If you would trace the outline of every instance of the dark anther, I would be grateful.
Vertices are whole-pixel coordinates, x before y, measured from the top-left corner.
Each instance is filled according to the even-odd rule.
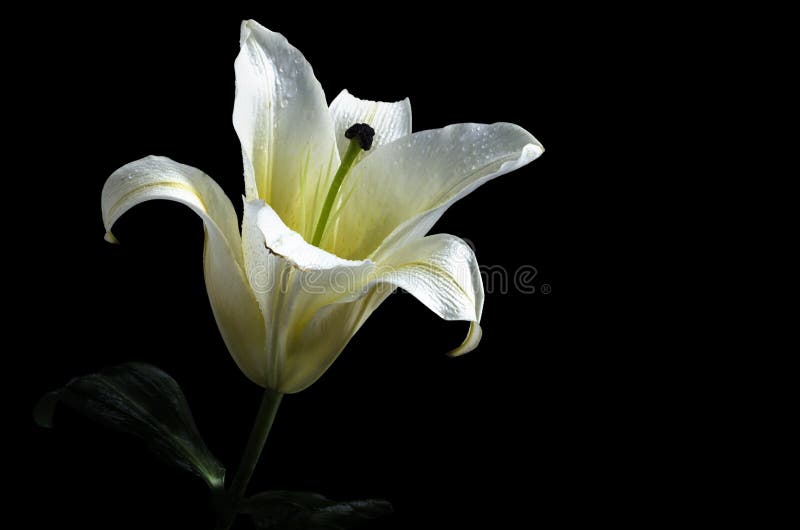
[[[375,132],[373,128],[367,124],[363,123],[357,123],[348,128],[345,132],[345,137],[349,139],[357,138],[360,145],[364,151],[368,151],[372,145]]]

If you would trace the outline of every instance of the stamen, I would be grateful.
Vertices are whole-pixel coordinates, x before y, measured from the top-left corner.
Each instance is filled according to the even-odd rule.
[[[343,182],[344,178],[352,167],[361,150],[367,151],[372,147],[375,130],[367,124],[362,123],[353,125],[346,130],[345,137],[351,140],[350,144],[335,175],[323,205],[317,225],[312,239],[311,244],[318,247],[321,240],[337,194]]]
[[[348,128],[345,132],[345,137],[349,139],[357,138],[360,145],[364,151],[369,151],[372,145],[375,132],[373,128],[367,124],[363,123],[357,123]]]

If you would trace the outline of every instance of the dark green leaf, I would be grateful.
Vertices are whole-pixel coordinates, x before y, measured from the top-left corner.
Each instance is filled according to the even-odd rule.
[[[99,373],[75,378],[61,389],[45,394],[34,409],[34,420],[42,427],[52,427],[52,417],[57,403],[64,403],[89,418],[119,431],[132,434],[142,439],[151,450],[163,461],[200,476],[213,489],[223,488],[225,470],[209,451],[198,432],[185,397],[178,384],[168,375],[157,367],[141,363],[129,363],[105,369]]]
[[[393,508],[388,501],[373,499],[345,502],[336,502],[315,493],[305,492],[277,491],[262,492],[243,501],[240,507],[240,512],[252,515],[256,527],[260,530],[340,530],[350,528],[367,521],[391,513]]]

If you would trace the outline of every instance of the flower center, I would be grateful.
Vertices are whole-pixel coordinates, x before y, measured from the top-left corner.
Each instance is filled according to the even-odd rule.
[[[349,172],[357,158],[361,150],[367,151],[371,148],[375,132],[368,124],[359,123],[353,125],[345,131],[345,137],[350,139],[350,144],[344,156],[331,184],[321,211],[311,243],[311,244],[318,247],[322,238],[336,197],[345,177]]]

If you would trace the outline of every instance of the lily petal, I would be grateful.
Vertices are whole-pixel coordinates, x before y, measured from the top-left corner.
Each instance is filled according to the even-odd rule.
[[[322,204],[331,178],[340,164],[333,131],[333,124],[323,90],[305,57],[282,36],[251,20],[241,23],[241,50],[235,61],[236,83],[233,123],[242,145],[244,164],[246,196],[248,200],[262,199],[273,206],[285,223],[305,235],[312,230],[318,206]]]
[[[408,98],[397,102],[382,102],[359,99],[350,94],[347,90],[343,90],[331,103],[330,110],[334,123],[335,136],[340,157],[344,156],[350,142],[344,135],[345,131],[355,123],[368,123],[375,131],[375,135],[370,153],[374,152],[377,148],[404,136],[411,134],[411,106]]]
[[[476,348],[480,340],[480,321],[484,299],[483,285],[475,255],[467,244],[454,236],[442,234],[427,237],[414,241],[390,254],[386,260],[370,271],[366,283],[342,294],[335,302],[320,308],[306,324],[298,329],[291,343],[294,348],[288,355],[289,362],[283,374],[287,392],[297,392],[312,384],[333,362],[353,335],[368,317],[395,288],[401,287],[414,296],[440,317],[449,320],[465,320],[471,322],[469,335],[458,349],[451,351],[449,355],[460,355]]]
[[[529,133],[520,127],[509,123],[489,124],[456,124],[441,129],[418,132],[387,144],[358,163],[347,177],[340,193],[343,198],[331,221],[336,227],[327,233],[322,244],[340,256],[352,259],[370,258],[379,262],[382,254],[424,235],[452,204],[489,180],[518,168],[537,158],[544,151],[540,143]]]
[[[204,272],[210,303],[222,336],[235,361],[248,378],[261,385],[264,375],[258,371],[258,358],[264,350],[264,325],[258,306],[244,275],[244,266],[236,214],[230,201],[219,186],[209,177],[199,170],[163,157],[150,156],[123,166],[109,177],[103,188],[101,202],[103,219],[107,233],[107,239],[114,240],[110,231],[117,219],[134,206],[143,202],[156,199],[172,200],[187,205],[202,218],[205,227]],[[180,272],[166,269],[163,273],[176,275]]]
[[[375,265],[370,261],[352,261],[342,259],[308,243],[297,233],[290,229],[270,206],[259,200],[245,202],[242,232],[245,264],[248,278],[259,304],[267,331],[267,342],[262,364],[266,378],[262,385],[287,393],[295,391],[287,372],[315,368],[299,366],[294,354],[298,348],[295,337],[304,333],[312,317],[324,306],[345,298],[354,299],[363,297],[369,276]],[[338,344],[338,337],[349,330],[330,329],[317,339],[327,344]]]

